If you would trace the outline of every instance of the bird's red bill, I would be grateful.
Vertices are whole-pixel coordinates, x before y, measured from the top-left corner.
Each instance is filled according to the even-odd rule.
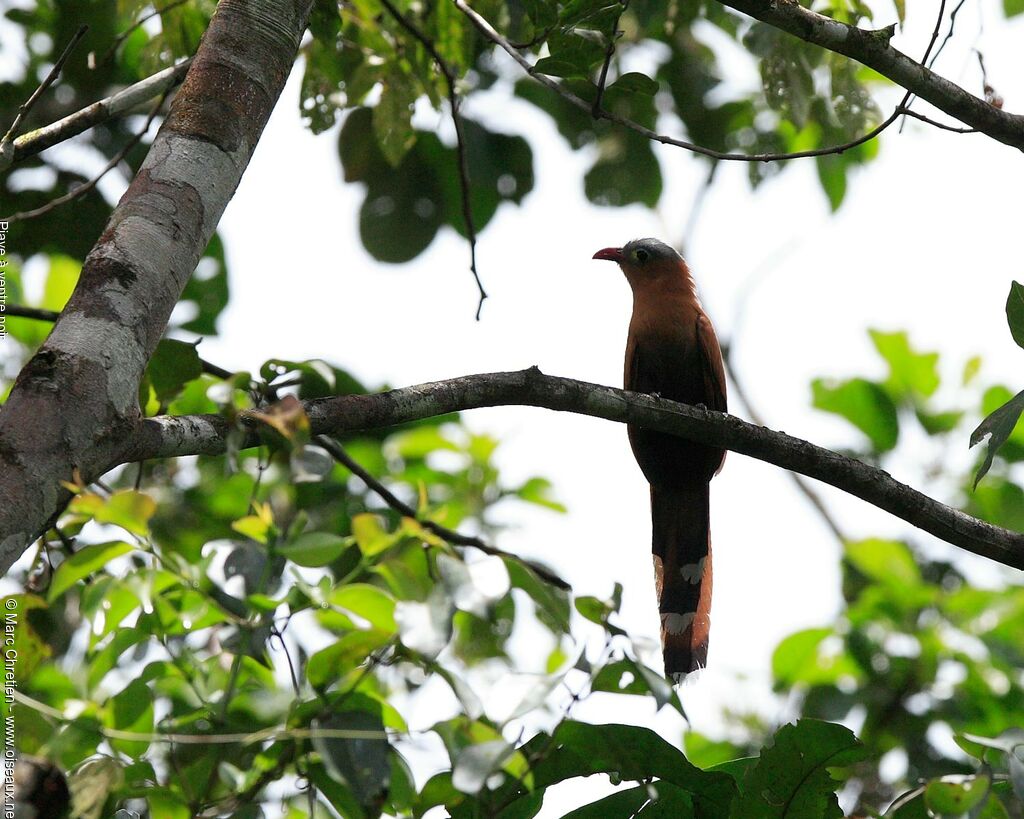
[[[611,247],[602,249],[596,252],[592,258],[595,259],[607,260],[621,263],[623,261],[622,248],[617,248]]]

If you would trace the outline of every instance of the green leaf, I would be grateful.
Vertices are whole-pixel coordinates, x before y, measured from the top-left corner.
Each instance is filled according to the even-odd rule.
[[[277,548],[277,552],[300,566],[313,568],[327,565],[339,557],[348,545],[348,540],[344,537],[327,532],[309,532],[301,535],[290,543]]]
[[[608,91],[616,90],[632,94],[638,94],[652,97],[659,91],[659,85],[656,81],[644,74],[636,72],[629,72],[622,75],[613,83],[608,87]]]
[[[910,396],[931,397],[938,387],[940,382],[938,371],[938,353],[917,353],[911,347],[906,332],[886,333],[870,329],[869,334],[877,350],[889,365],[890,374],[887,383],[896,395],[906,394]]]
[[[1024,348],[1024,286],[1014,280],[1011,285],[1006,304],[1006,312],[1007,320],[1012,337],[1019,347]]]
[[[691,730],[685,733],[683,739],[684,752],[690,762],[703,769],[708,769],[720,764],[733,761],[741,757],[742,753],[741,749],[730,741],[713,740],[695,731]]]
[[[371,513],[361,513],[352,517],[351,524],[352,533],[361,551],[365,556],[370,557],[377,555],[394,545],[396,541],[396,536],[387,532],[384,528],[380,517]]]
[[[392,634],[398,629],[395,617],[395,600],[386,591],[368,584],[354,583],[344,585],[332,591],[327,600],[330,604],[356,615],[369,622],[375,628]]]
[[[537,618],[553,632],[568,634],[570,627],[570,603],[567,593],[543,581],[529,568],[513,557],[502,558],[508,572],[511,587],[523,590],[536,604]]]
[[[135,679],[109,701],[105,720],[107,727],[122,731],[143,734],[153,733],[154,719],[153,697],[147,684],[142,679]],[[110,742],[112,746],[122,752],[134,757],[141,756],[150,745],[149,740],[139,740],[111,737]]]
[[[762,750],[759,760],[744,778],[741,797],[733,806],[729,815],[735,819],[785,817],[821,817],[825,819],[837,819],[843,815],[836,798],[837,783],[832,774],[834,769],[850,765],[867,757],[870,753],[857,740],[853,733],[842,725],[809,719],[801,719],[794,725],[786,725],[776,732],[773,745]]]
[[[516,496],[525,501],[534,504],[562,513],[568,512],[566,506],[551,497],[552,483],[547,479],[540,477],[532,477],[515,491]]]
[[[567,720],[555,730],[550,754],[534,765],[535,787],[542,788],[570,778],[598,773],[610,773],[620,780],[646,780],[657,777],[681,789],[691,798],[702,816],[726,816],[736,793],[735,785],[729,775],[703,771],[692,764],[675,748],[649,729],[619,724],[593,725]],[[530,748],[535,742],[540,748],[547,738],[540,737],[527,744],[525,756],[531,759]]]
[[[962,385],[966,386],[971,383],[980,371],[982,364],[982,357],[975,355],[968,359],[965,363],[962,374]]]
[[[50,264],[44,287],[42,302],[40,306],[49,310],[61,311],[70,297],[78,280],[81,268],[81,263],[73,258],[58,254],[54,254],[49,257]]]
[[[52,655],[53,649],[39,632],[37,618],[30,616],[30,611],[37,610],[44,614],[47,609],[46,603],[38,596],[31,594],[15,594],[3,598],[2,605],[5,647],[16,652],[16,656],[8,655],[7,661],[14,660],[13,669],[8,665],[4,671],[14,671],[14,680],[7,678],[7,684],[16,681],[22,684],[32,678],[33,673],[41,663]]]
[[[902,28],[905,22],[906,14],[906,0],[893,0],[899,23],[901,28]]]
[[[831,211],[836,212],[843,202],[847,189],[847,163],[844,157],[838,155],[830,154],[816,157],[816,165],[820,184],[828,199]]]
[[[162,338],[147,366],[146,375],[153,387],[160,402],[165,404],[179,394],[186,383],[202,375],[202,365],[195,345],[181,341]]]
[[[550,55],[537,61],[535,70],[540,73],[558,77],[587,79],[596,66],[604,59],[605,45],[589,37],[581,36],[579,32],[563,32],[551,34],[548,40]]]
[[[311,726],[314,731],[351,732],[351,736],[325,736],[314,732],[312,743],[319,753],[325,765],[337,778],[346,783],[362,805],[367,808],[378,803],[386,792],[390,781],[391,771],[390,761],[388,756],[389,746],[378,706],[375,712],[368,710],[347,710],[335,713],[324,719],[315,720]]]
[[[413,105],[418,95],[412,77],[396,66],[384,79],[381,97],[373,113],[373,129],[382,153],[387,162],[393,167],[397,168],[415,141],[415,134],[411,122]]]
[[[990,469],[995,455],[1014,433],[1024,409],[1024,390],[1016,395],[985,418],[971,434],[969,441],[971,447],[975,446],[985,438],[989,437],[984,458],[974,477],[974,489]]]
[[[845,556],[863,574],[877,583],[908,589],[921,584],[921,573],[912,554],[904,543],[879,539],[867,539],[854,542],[848,542],[845,546]]]
[[[804,685],[833,685],[843,678],[856,679],[860,676],[859,668],[844,651],[827,651],[823,644],[830,638],[836,636],[833,628],[805,629],[788,636],[780,642],[772,656],[772,671],[777,685],[783,686]]]
[[[49,601],[55,600],[78,581],[101,569],[112,560],[133,550],[131,545],[122,541],[112,541],[87,546],[81,549],[62,563],[54,574],[48,594]]]
[[[688,819],[704,815],[695,811],[693,798],[688,792],[668,782],[658,781],[623,790],[572,811],[564,815],[563,819],[608,819],[608,817],[638,817],[638,819]]]
[[[831,382],[816,378],[812,383],[813,404],[816,408],[842,416],[867,435],[875,452],[884,452],[892,449],[897,442],[899,427],[896,408],[888,393],[878,384],[862,378],[855,378],[841,382]]]
[[[1003,0],[1003,8],[1005,16],[1008,18],[1016,16],[1024,12],[1024,0]]]
[[[599,157],[584,177],[584,190],[588,200],[598,205],[620,207],[632,204],[641,204],[654,208],[661,195],[663,184],[661,170],[649,140],[632,131],[617,130],[606,135],[599,141]]]
[[[179,303],[187,303],[196,310],[195,316],[181,325],[183,330],[202,335],[217,335],[216,320],[227,305],[229,297],[229,282],[226,258],[222,241],[218,234],[214,234],[207,246],[202,257],[182,293]]]
[[[328,647],[317,652],[310,657],[306,670],[308,681],[316,688],[324,688],[334,681],[343,677],[350,671],[365,662],[372,652],[387,644],[393,635],[388,632],[373,629],[366,631],[358,631],[350,632]]]
[[[992,780],[986,775],[968,776],[952,775],[929,781],[925,788],[925,802],[929,810],[940,815],[949,814],[958,816],[968,813],[980,805],[988,796]]]

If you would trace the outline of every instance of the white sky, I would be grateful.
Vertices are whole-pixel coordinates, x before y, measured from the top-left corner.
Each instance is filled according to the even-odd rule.
[[[267,357],[329,359],[368,382],[407,385],[464,374],[539,366],[544,372],[619,386],[630,295],[615,266],[590,260],[594,250],[650,234],[678,243],[705,166],[680,150],[659,148],[667,185],[661,212],[590,207],[581,193],[589,155],[570,152],[545,116],[504,94],[469,100],[463,112],[500,130],[528,135],[534,150],[536,185],[521,209],[505,205],[479,238],[479,268],[489,294],[480,323],[473,321],[476,299],[463,239],[445,230],[421,257],[402,267],[380,267],[361,249],[355,220],[363,189],[342,183],[335,131],[315,138],[298,120],[298,69],[293,75],[221,225],[232,272],[232,299],[216,337],[203,342],[203,355],[225,367],[255,370]],[[810,379],[822,375],[883,375],[865,328],[908,329],[915,347],[943,353],[944,374],[954,380],[970,354],[984,356],[983,380],[1022,384],[1021,353],[1009,337],[1002,311],[1011,278],[1021,279],[1023,164],[1018,153],[981,135],[956,136],[909,122],[901,135],[886,133],[878,161],[851,177],[846,203],[831,218],[811,161],[800,162],[752,196],[742,163],[720,167],[687,254],[721,338],[730,338],[740,295],[746,296],[743,331],[736,341],[736,361],[746,389],[771,426],[830,447],[857,442],[848,425],[810,409]],[[779,469],[733,454],[712,487],[712,534],[715,547],[715,601],[709,667],[681,692],[696,729],[719,734],[722,708],[755,709],[772,722],[789,716],[769,694],[771,653],[779,640],[796,629],[829,623],[839,604],[838,545]],[[469,427],[501,438],[500,464],[509,483],[537,474],[550,478],[570,511],[565,517],[515,504],[507,515],[519,527],[500,537],[502,548],[547,561],[582,594],[608,595],[616,581],[625,585],[621,626],[655,641],[657,621],[651,572],[647,488],[631,457],[623,427],[594,419],[513,406],[465,414]],[[938,68],[976,93],[980,86],[970,46],[983,49],[989,76],[1011,111],[1024,110],[1024,53],[1014,47],[1022,25],[1006,25],[994,1],[983,2],[985,28],[971,3],[960,12],[960,39],[949,44]],[[640,701],[582,705],[574,714],[592,720],[646,723],[678,745],[683,721]],[[906,534],[904,524],[854,499],[821,487],[838,519],[852,536]],[[897,47],[918,55],[930,29],[933,4],[910,4],[910,32],[893,40]],[[599,795],[590,781],[550,801],[543,815],[552,816]],[[921,469],[909,454],[891,466],[894,476],[927,491]],[[423,122],[448,127],[442,115],[427,115]]]

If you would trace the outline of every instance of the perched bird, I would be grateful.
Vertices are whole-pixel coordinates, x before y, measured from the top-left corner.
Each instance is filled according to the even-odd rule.
[[[709,484],[724,461],[724,450],[630,425],[628,433],[633,453],[651,488],[652,544],[656,589],[659,603],[665,671],[678,683],[686,673],[705,666],[708,646],[712,589],[712,566],[709,527]],[[723,358],[715,332],[696,295],[694,281],[687,264],[674,249],[655,238],[633,240],[620,248],[602,248],[593,258],[618,262],[633,291],[633,308],[625,351],[624,388],[725,412],[726,392]]]

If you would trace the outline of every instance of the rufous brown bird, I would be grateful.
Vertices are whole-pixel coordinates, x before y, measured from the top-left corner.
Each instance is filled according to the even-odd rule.
[[[627,430],[634,455],[650,486],[652,518],[652,549],[666,674],[678,682],[688,673],[706,665],[712,591],[712,567],[709,520],[709,492],[711,479],[723,465],[724,450],[631,425]],[[726,412],[726,387],[722,354],[712,323],[702,309],[688,265],[673,248],[654,238],[632,240],[623,247],[600,249],[593,258],[618,262],[633,291],[633,310],[625,346],[624,389]]]

